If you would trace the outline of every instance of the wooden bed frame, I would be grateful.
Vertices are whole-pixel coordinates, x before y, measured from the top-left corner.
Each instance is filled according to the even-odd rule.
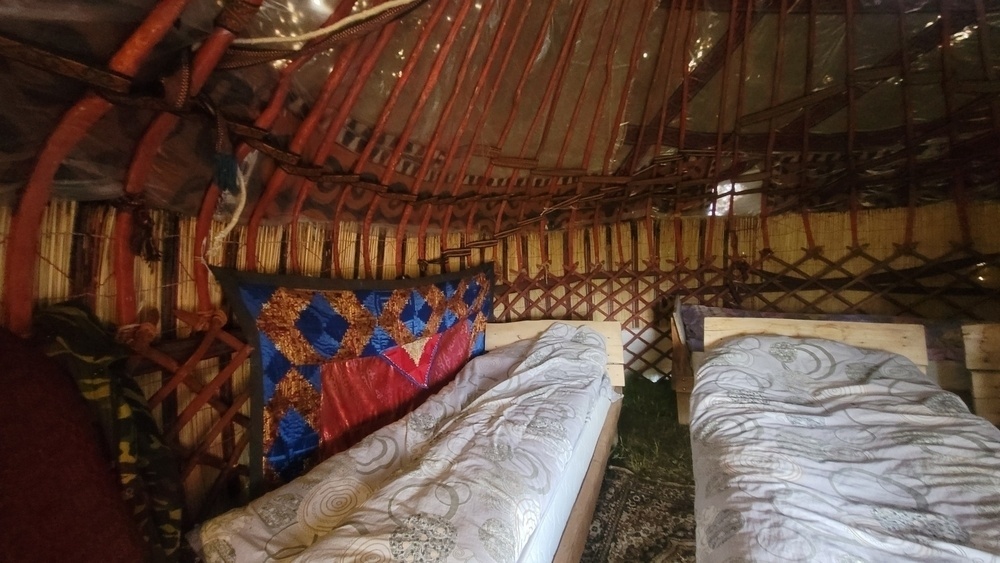
[[[962,329],[966,358],[966,367],[971,371],[972,381],[972,400],[975,413],[996,425],[1000,425],[1000,324],[964,325]]]
[[[603,478],[612,447],[617,437],[617,423],[620,413],[622,400],[611,404],[590,463],[553,560],[559,563],[575,563],[579,562],[585,547]],[[555,322],[560,322],[573,326],[586,326],[593,329],[605,338],[608,355],[608,370],[613,386],[619,390],[624,386],[624,355],[620,323],[607,321],[557,321],[543,320],[488,324],[486,334],[486,351],[520,340],[535,337]]]
[[[926,374],[928,361],[924,326],[914,324],[876,323],[741,317],[705,317],[704,322],[704,349],[707,350],[724,339],[742,335],[765,334],[809,338],[821,338],[843,342],[854,346],[882,350],[902,355],[915,363]],[[695,381],[696,366],[700,365],[702,353],[692,353],[688,348],[679,311],[676,307],[671,319],[671,328],[674,358],[672,383],[677,395],[678,418],[681,424],[688,424],[690,416],[690,394]]]

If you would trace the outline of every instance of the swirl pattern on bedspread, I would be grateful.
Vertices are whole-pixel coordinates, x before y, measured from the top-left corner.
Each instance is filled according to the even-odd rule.
[[[593,406],[602,393],[611,393],[605,372],[606,356],[603,339],[592,330],[555,324],[530,346],[512,345],[472,360],[447,387],[402,419],[370,435],[354,447],[323,462],[298,479],[250,503],[206,523],[199,532],[205,558],[210,563],[241,561],[515,561],[533,532],[568,461]]]
[[[939,388],[904,357],[825,340],[762,336],[734,338],[708,353],[692,393],[692,442],[695,464],[698,561],[788,560],[794,561],[1000,561],[1000,430],[972,414],[958,397]]]

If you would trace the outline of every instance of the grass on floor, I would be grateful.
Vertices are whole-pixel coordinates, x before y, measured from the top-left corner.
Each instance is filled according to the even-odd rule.
[[[611,464],[625,467],[642,477],[684,484],[694,484],[689,431],[687,426],[678,425],[677,419],[676,396],[668,381],[664,379],[655,383],[630,372],[627,376],[621,415],[618,426],[619,438],[611,457]]]

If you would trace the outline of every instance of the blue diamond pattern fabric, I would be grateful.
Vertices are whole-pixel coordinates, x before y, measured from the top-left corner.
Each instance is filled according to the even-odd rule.
[[[381,354],[387,349],[395,347],[399,345],[393,337],[381,326],[376,326],[373,331],[369,340],[361,355],[362,357],[369,356],[376,356]]]
[[[340,349],[340,340],[350,325],[349,321],[332,308],[327,299],[320,293],[315,293],[309,303],[308,307],[302,311],[295,325],[302,333],[320,356],[325,360],[334,357]]]
[[[385,375],[347,369],[336,371],[394,387],[390,394],[361,380],[349,383],[350,393],[373,392],[371,397],[339,399],[337,405],[352,403],[375,409],[389,395],[399,402],[428,390],[438,362],[437,345],[447,331],[457,327],[465,336],[445,338],[452,350],[462,341],[462,354],[476,355],[483,352],[485,323],[492,309],[492,263],[465,271],[421,279],[383,281],[339,280],[248,273],[212,268],[254,349],[253,398],[251,455],[262,463],[251,465],[251,490],[259,492],[266,486],[291,479],[316,461],[326,436],[354,435],[352,430],[330,430],[331,420],[384,419],[385,413],[375,413],[373,417],[342,413],[323,418],[328,384],[340,384],[324,375],[329,364],[371,357],[382,361],[370,365],[385,367]],[[455,352],[449,352],[447,362],[455,362]]]
[[[302,415],[293,409],[289,409],[278,424],[278,435],[272,447],[267,453],[267,460],[275,472],[285,480],[290,480],[302,472],[305,463],[317,449],[319,445],[319,434],[309,424]]]
[[[431,306],[417,290],[412,290],[408,301],[403,313],[403,323],[412,334],[418,337],[425,336],[424,332],[430,319],[433,309]]]

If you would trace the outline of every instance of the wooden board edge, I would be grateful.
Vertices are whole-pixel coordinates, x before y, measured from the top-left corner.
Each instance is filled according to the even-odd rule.
[[[971,324],[962,326],[962,332],[965,350],[966,367],[971,370],[980,370],[995,371],[1000,370],[1000,324],[990,323],[988,324]]]
[[[725,339],[742,335],[774,335],[810,338],[824,338],[863,348],[877,349],[899,354],[911,360],[925,373],[928,365],[925,331],[923,325],[911,324],[852,322],[844,321],[825,321],[767,318],[706,317],[704,328],[704,341],[706,350]]]

